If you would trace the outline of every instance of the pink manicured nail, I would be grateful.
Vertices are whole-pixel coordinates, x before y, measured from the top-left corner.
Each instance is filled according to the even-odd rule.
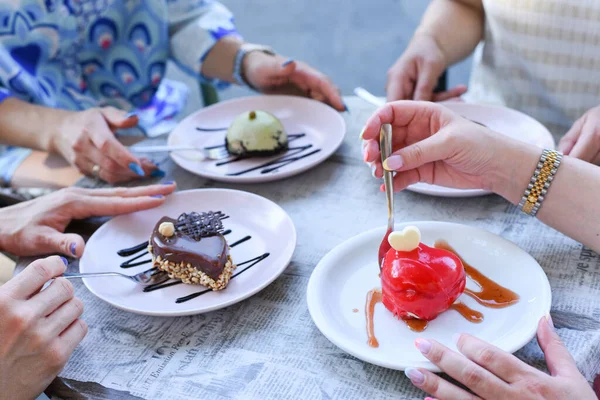
[[[364,162],[368,162],[369,156],[369,150],[368,146],[364,149],[363,154],[363,158]]]
[[[457,344],[460,339],[461,335],[460,333],[457,333],[453,335],[452,338],[454,344],[457,345]]]
[[[428,340],[419,338],[415,340],[415,345],[420,352],[424,354],[427,354],[430,350],[432,346],[431,342]]]
[[[403,165],[403,160],[401,156],[399,155],[393,155],[388,158],[384,161],[383,166],[386,170],[391,171],[400,169],[404,164]]]
[[[406,376],[410,379],[413,384],[417,385],[421,385],[423,384],[425,380],[425,376],[418,370],[414,368],[409,368],[404,371]]]
[[[554,326],[552,318],[550,314],[548,312],[545,317],[549,326],[553,329],[554,329]]]

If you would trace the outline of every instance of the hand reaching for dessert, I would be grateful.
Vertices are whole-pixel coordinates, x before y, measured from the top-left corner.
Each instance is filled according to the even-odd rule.
[[[244,67],[243,71],[245,79],[256,89],[267,94],[284,94],[304,96],[329,104],[338,111],[346,111],[346,107],[343,102],[338,89],[328,77],[305,63],[286,59],[280,56],[271,56],[261,52],[251,52],[244,59]]]
[[[600,106],[591,109],[575,122],[572,127],[560,141],[558,147],[560,151],[567,155],[598,165],[600,165]]]
[[[498,400],[502,399],[559,400],[569,398],[587,400],[598,399],[585,379],[579,372],[573,359],[555,331],[550,317],[539,320],[537,335],[538,342],[545,356],[550,375],[531,367],[514,356],[471,336],[465,334],[458,336],[457,347],[460,353],[455,352],[433,340],[417,339],[415,344],[424,356],[452,378],[466,386],[474,395],[433,373],[423,369],[408,368],[405,372],[413,384],[439,400],[456,399],[475,399]]]
[[[52,135],[51,144],[51,150],[59,153],[82,173],[89,176],[95,175],[106,182],[113,184],[142,178],[146,176],[157,176],[162,173],[154,163],[146,159],[138,159],[115,138],[115,130],[131,128],[137,125],[138,119],[134,116],[127,117],[126,112],[110,107],[104,108],[94,108],[83,111],[66,113],[56,132]],[[96,165],[97,171],[93,171]]]
[[[166,196],[175,190],[176,185],[172,182],[167,184],[133,188],[89,189],[74,188],[64,189],[43,197],[0,209],[0,249],[18,256],[29,256],[55,253],[59,253],[78,258],[83,254],[85,243],[81,236],[74,234],[64,234],[66,227],[73,219],[82,219],[95,216],[113,216],[153,208],[163,204]]]
[[[66,264],[58,256],[35,261],[22,272],[0,288],[0,336],[2,340],[0,347],[0,399],[32,399],[39,395],[52,381],[63,368],[71,354],[87,333],[87,325],[79,319],[83,312],[83,303],[75,297],[71,283],[63,278],[57,278],[65,272]],[[54,278],[54,280],[46,289],[40,291],[44,284]]]

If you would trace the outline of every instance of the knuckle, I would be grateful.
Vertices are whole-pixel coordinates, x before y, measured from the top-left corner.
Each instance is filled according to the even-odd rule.
[[[38,331],[36,331],[29,335],[29,344],[30,348],[36,350],[45,348],[48,344],[48,336]]]
[[[469,366],[465,367],[462,373],[463,380],[462,381],[466,386],[470,388],[474,387],[478,387],[483,383],[484,377],[483,370],[477,367],[469,365]]]
[[[433,396],[437,396],[439,391],[440,385],[440,379],[437,375],[429,374],[425,380],[424,384],[422,385],[422,389]]]
[[[479,351],[475,357],[477,363],[481,365],[489,365],[494,362],[494,361],[497,357],[496,351],[492,349],[487,347],[485,347]]]
[[[71,302],[74,309],[75,309],[78,316],[82,315],[84,311],[84,305],[82,301],[78,298],[73,298]]]
[[[7,315],[2,318],[6,318],[6,320],[11,327],[13,329],[18,332],[25,332],[32,326],[35,319],[34,313],[27,309],[15,310],[14,308],[7,310]]]
[[[420,163],[422,159],[423,161],[424,155],[424,151],[422,147],[419,143],[415,143],[414,145],[413,143],[411,150],[412,156],[417,163]]]
[[[74,289],[71,283],[66,279],[62,278],[57,278],[59,279],[56,279],[54,284],[57,285],[57,289],[63,294],[63,297],[70,299],[74,296]]]
[[[433,345],[429,353],[427,355],[430,361],[437,365],[437,364],[441,363],[445,355],[445,350],[436,345]]]
[[[86,322],[84,320],[78,319],[76,322],[77,325],[76,326],[81,330],[82,334],[82,338],[86,336],[84,335],[87,335],[88,331],[88,326]]]
[[[540,395],[540,396],[544,394],[545,390],[544,384],[537,379],[527,379],[524,383],[525,389],[527,392],[533,395]]]
[[[48,350],[45,355],[45,359],[49,368],[55,371],[59,371],[63,368],[67,361],[69,356],[63,347],[57,342],[56,342],[47,347]]]
[[[53,278],[54,274],[52,270],[47,264],[44,260],[39,260],[29,267],[32,268],[32,272],[45,282]]]

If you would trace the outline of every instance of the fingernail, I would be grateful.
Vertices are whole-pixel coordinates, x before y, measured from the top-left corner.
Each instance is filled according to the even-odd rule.
[[[362,140],[363,138],[364,133],[365,129],[366,128],[363,128],[360,133],[359,138],[360,139]]]
[[[282,67],[285,67],[291,63],[294,62],[294,59],[290,58],[286,60],[282,65]]]
[[[413,384],[417,385],[421,385],[423,384],[425,380],[425,376],[418,370],[414,368],[409,368],[404,371],[404,372],[406,376],[410,379]]]
[[[345,110],[346,112],[350,113],[349,109],[346,103],[342,101],[343,106],[344,104]]]
[[[66,258],[61,256],[62,257],[60,257],[63,262],[65,266],[69,266],[67,265],[69,264],[67,259]]]
[[[143,170],[140,165],[136,164],[135,162],[131,162],[129,165],[129,169],[138,175],[143,177],[145,174]]]
[[[74,241],[72,244],[71,242],[70,248],[71,254],[75,256],[76,254],[76,244]]]
[[[460,341],[461,334],[459,333],[455,333],[452,337],[452,339],[453,343],[457,346],[459,339]]]
[[[166,181],[161,184],[165,185],[171,185],[175,183],[173,180],[168,180],[170,181]]]
[[[371,166],[372,177],[377,178],[376,173],[377,169],[377,165],[373,163]]]
[[[553,329],[554,327],[553,321],[551,316],[548,312],[545,317],[547,322],[549,326]]]
[[[369,157],[369,153],[368,148],[365,148],[363,152],[363,160],[364,162],[368,162]]]
[[[436,399],[429,397],[427,397],[423,400],[436,400]]]
[[[387,171],[392,171],[400,169],[403,165],[403,160],[401,156],[399,155],[394,155],[389,157],[384,161],[383,165],[384,169],[389,170]]]
[[[429,340],[423,339],[416,339],[415,341],[415,345],[419,351],[423,354],[427,354],[430,350],[432,346],[431,342]]]
[[[155,198],[164,198],[164,196],[159,194],[160,195],[153,195],[150,197]]]
[[[165,172],[159,169],[156,169],[152,171],[150,175],[151,177],[160,178],[164,177],[166,175]]]
[[[124,118],[127,119],[138,116],[138,112],[136,111],[132,111],[124,115]]]

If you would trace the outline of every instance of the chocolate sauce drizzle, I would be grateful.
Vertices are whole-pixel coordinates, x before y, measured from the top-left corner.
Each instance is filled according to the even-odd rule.
[[[148,253],[142,253],[120,264],[121,269],[122,268],[130,268],[142,265],[148,263],[152,262],[152,259],[142,260],[144,261],[134,262],[134,261],[142,257]]]

